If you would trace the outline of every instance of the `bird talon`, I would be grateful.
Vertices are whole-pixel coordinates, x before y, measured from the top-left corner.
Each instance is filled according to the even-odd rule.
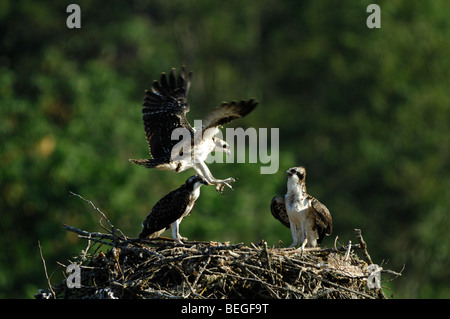
[[[223,192],[225,185],[225,183],[221,183],[217,185],[216,190],[219,194],[223,195],[225,193]]]
[[[233,178],[229,178],[225,180],[216,181],[216,191],[221,194],[223,195],[223,193],[225,186],[226,186],[232,190],[234,191],[233,187],[229,184],[231,183],[235,181],[237,181]]]

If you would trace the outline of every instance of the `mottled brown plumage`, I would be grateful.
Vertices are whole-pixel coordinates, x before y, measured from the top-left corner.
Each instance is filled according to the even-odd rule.
[[[273,198],[271,202],[271,212],[274,217],[279,220],[282,224],[288,228],[290,228],[290,225],[289,218],[286,211],[285,199],[284,196],[278,196]]]
[[[180,243],[182,238],[179,234],[179,224],[183,218],[190,214],[200,194],[200,186],[207,184],[206,180],[200,176],[194,175],[189,178],[185,183],[175,190],[170,192],[158,201],[152,209],[142,224],[143,228],[139,236],[141,238],[155,238],[157,237],[168,228],[172,226],[172,235],[175,240]]]
[[[288,181],[287,186],[288,190],[286,195],[274,197],[271,202],[271,214],[285,226],[291,229],[293,240],[292,246],[294,246],[299,242],[304,246],[314,247],[322,242],[324,237],[332,234],[332,217],[327,207],[312,196],[307,193],[306,188],[306,170],[302,167],[293,167],[287,171]]]

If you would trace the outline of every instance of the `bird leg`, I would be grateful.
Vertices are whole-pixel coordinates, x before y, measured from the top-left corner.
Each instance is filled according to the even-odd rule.
[[[300,248],[301,248],[301,252],[303,253],[308,242],[308,240],[309,239],[305,238]]]
[[[292,238],[292,244],[288,247],[291,248],[296,246],[298,241],[297,236],[297,231],[295,225],[295,224],[290,221],[290,227]]]
[[[236,181],[236,179],[231,177],[223,180],[219,180],[214,178],[211,173],[207,165],[202,161],[197,161],[195,167],[194,165],[194,169],[198,172],[197,173],[204,177],[207,181],[209,185],[213,185],[212,184],[216,185],[216,191],[220,193],[221,194],[223,194],[223,190],[226,186],[233,190],[232,186],[229,184]]]
[[[183,237],[180,236],[179,231],[179,225],[181,221],[181,218],[172,223],[172,237],[175,241],[177,243],[183,245],[183,244],[182,240],[187,240],[187,238]]]

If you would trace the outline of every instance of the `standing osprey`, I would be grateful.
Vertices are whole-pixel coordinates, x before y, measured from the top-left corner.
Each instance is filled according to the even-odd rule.
[[[206,180],[203,177],[195,175],[188,178],[186,182],[177,189],[169,193],[159,200],[152,209],[142,224],[143,228],[138,238],[154,238],[158,237],[168,228],[172,225],[172,236],[178,244],[182,244],[182,239],[187,240],[186,238],[182,238],[179,233],[179,226],[183,218],[189,215],[193,208],[200,194],[200,187],[207,184]]]
[[[165,72],[161,74],[160,82],[154,80],[151,91],[146,91],[143,107],[143,121],[152,159],[129,159],[134,163],[150,168],[156,168],[164,170],[173,170],[180,172],[193,167],[198,174],[203,176],[209,184],[215,184],[218,192],[222,193],[225,186],[232,188],[229,183],[234,182],[234,178],[228,178],[224,180],[216,180],[205,163],[206,158],[213,150],[224,151],[230,155],[229,144],[215,136],[219,131],[219,127],[248,114],[259,104],[253,100],[234,102],[224,102],[206,117],[201,128],[193,128],[186,119],[186,114],[190,109],[187,99],[192,73],[186,74],[183,66],[178,75],[173,67],[167,79]],[[174,139],[172,135],[176,129],[182,129],[179,134],[189,137],[183,142],[179,135]]]
[[[271,209],[272,215],[284,225],[291,229],[292,239],[293,241],[290,247],[295,247],[299,242],[303,250],[306,247],[315,247],[322,242],[325,235],[331,235],[332,229],[332,218],[328,209],[315,198],[307,193],[305,179],[306,175],[306,171],[304,167],[293,167],[286,172],[288,177],[287,188],[287,194],[283,196],[274,197],[271,202]]]

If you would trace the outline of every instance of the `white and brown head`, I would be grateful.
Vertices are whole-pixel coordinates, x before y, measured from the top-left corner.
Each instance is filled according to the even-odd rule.
[[[300,166],[298,167],[293,167],[287,170],[286,172],[288,180],[288,189],[296,189],[304,194],[306,194],[306,187],[305,183],[306,175],[306,170],[304,167]]]

